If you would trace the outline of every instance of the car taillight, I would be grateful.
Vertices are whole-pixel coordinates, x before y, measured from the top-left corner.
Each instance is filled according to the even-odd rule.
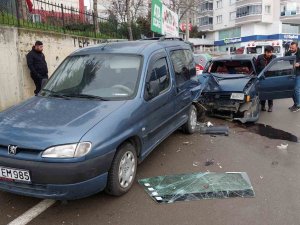
[[[196,64],[196,73],[197,75],[202,74],[202,72],[204,69],[204,67],[198,64]]]

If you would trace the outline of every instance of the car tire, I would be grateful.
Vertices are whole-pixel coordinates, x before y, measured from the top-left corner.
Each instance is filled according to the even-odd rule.
[[[195,106],[193,105],[191,105],[191,106],[188,113],[188,121],[182,126],[183,132],[187,134],[191,134],[195,133],[195,132],[197,128],[197,110]]]
[[[111,167],[108,173],[108,178],[107,185],[105,191],[109,194],[115,196],[119,196],[128,192],[132,185],[135,179],[137,167],[137,156],[135,147],[129,142],[126,142],[119,147],[111,165]]]

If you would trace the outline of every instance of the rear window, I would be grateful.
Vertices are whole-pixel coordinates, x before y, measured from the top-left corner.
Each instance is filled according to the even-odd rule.
[[[251,61],[249,60],[226,60],[224,61],[213,61],[209,67],[208,70],[208,72],[212,73],[229,74],[247,74],[249,75],[254,73],[253,67]]]

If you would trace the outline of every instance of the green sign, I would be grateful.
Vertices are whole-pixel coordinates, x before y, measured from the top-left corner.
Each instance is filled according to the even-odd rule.
[[[151,15],[151,29],[152,31],[157,33],[162,34],[162,2],[159,0],[152,0]]]

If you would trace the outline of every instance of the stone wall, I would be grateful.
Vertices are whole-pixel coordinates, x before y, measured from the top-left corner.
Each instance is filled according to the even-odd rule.
[[[79,37],[54,33],[48,32],[16,28],[4,26],[0,26],[0,111],[1,111],[11,106],[27,99],[33,96],[34,84],[31,78],[26,62],[26,55],[31,49],[36,40],[42,41],[44,45],[44,52],[48,66],[49,74],[50,76],[60,63],[71,53],[76,50],[76,49],[103,42],[105,40],[98,40],[90,38]]]

